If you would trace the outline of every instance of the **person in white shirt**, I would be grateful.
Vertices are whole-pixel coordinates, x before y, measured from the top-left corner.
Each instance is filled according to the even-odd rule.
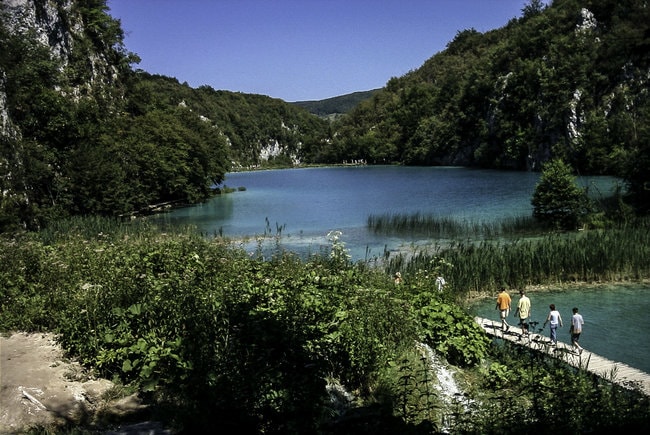
[[[441,276],[438,276],[436,279],[436,283],[437,289],[440,293],[441,292],[446,284],[446,283],[445,279]]]
[[[583,349],[578,342],[581,334],[584,321],[582,315],[578,313],[578,308],[574,307],[572,310],[573,314],[571,322],[571,338],[572,344],[574,349],[577,349],[577,353],[581,356]]]
[[[563,327],[563,323],[562,318],[560,314],[556,309],[555,304],[549,304],[550,311],[545,322],[544,323],[543,327],[545,327],[547,323],[550,323],[550,338],[553,346],[557,345],[557,327]]]

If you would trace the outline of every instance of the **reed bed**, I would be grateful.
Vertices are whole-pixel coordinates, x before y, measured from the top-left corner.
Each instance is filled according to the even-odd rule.
[[[501,237],[505,235],[521,235],[530,234],[545,229],[542,225],[531,216],[510,217],[499,221],[484,221],[460,220],[453,218],[420,213],[406,214],[398,213],[394,214],[388,214],[370,215],[367,219],[367,228],[375,234],[399,236],[420,236],[451,239],[463,237],[473,237],[490,238]]]
[[[444,248],[438,247],[435,252],[423,251],[397,255],[386,260],[386,268],[389,274],[399,270],[413,277],[419,271],[425,270],[438,258],[454,266],[443,271],[446,279],[460,293],[471,291],[492,291],[503,285],[512,288],[536,285],[582,282],[596,282],[638,280],[650,278],[650,220],[647,219],[634,226],[625,225],[607,230],[592,230],[569,233],[552,233],[536,238],[520,238],[507,241],[454,242]]]

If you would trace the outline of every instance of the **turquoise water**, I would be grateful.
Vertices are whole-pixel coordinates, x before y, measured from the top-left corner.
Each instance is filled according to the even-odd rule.
[[[304,252],[318,252],[327,245],[326,234],[334,229],[343,232],[341,239],[356,260],[382,255],[385,249],[391,250],[405,244],[421,244],[429,241],[390,238],[374,235],[366,229],[367,218],[372,214],[419,213],[470,220],[492,221],[503,217],[528,216],[533,212],[530,200],[539,177],[538,173],[468,169],[457,167],[423,167],[367,166],[363,167],[333,167],[278,170],[234,173],[227,174],[225,185],[234,188],[245,186],[246,190],[218,196],[204,204],[171,212],[154,218],[170,224],[193,224],[204,234],[221,234],[231,238],[281,233],[283,246],[288,249]],[[581,178],[580,184],[589,187],[592,193],[599,195],[614,190],[615,179],[608,177]]]
[[[559,329],[558,340],[570,343],[569,329],[573,306],[577,307],[584,318],[585,324],[580,340],[581,346],[588,350],[614,361],[620,361],[650,374],[650,341],[647,337],[650,332],[650,284],[630,284],[628,285],[601,285],[551,291],[528,291],[527,296],[531,299],[532,309],[531,320],[540,322],[537,328],[541,327],[548,314],[550,303],[555,304],[563,319],[564,327]],[[495,310],[496,294],[494,297],[477,302],[473,308],[472,314],[499,321],[498,311]],[[519,297],[519,293],[511,292],[513,310],[508,319],[509,324],[517,325],[517,321],[514,315],[515,308]],[[548,325],[542,332],[545,336],[549,335]]]
[[[235,173],[227,174],[225,185],[235,188],[242,186],[247,190],[215,197],[205,204],[178,210],[151,218],[167,224],[194,225],[204,234],[220,234],[234,238],[279,233],[282,247],[301,252],[318,252],[329,243],[325,238],[329,231],[338,230],[343,233],[341,238],[355,261],[382,255],[383,251],[432,241],[378,237],[366,229],[367,217],[372,214],[397,213],[417,213],[471,220],[492,221],[501,218],[532,214],[530,201],[539,177],[537,173],[479,170],[454,167],[419,167],[369,166],[294,169]],[[578,306],[587,324],[581,341],[586,348],[611,359],[624,362],[650,373],[650,342],[646,335],[650,329],[650,288],[646,286],[611,286],[547,293],[530,293],[533,309],[533,320],[544,321],[549,303],[556,303],[567,323],[573,306]],[[578,184],[588,188],[594,198],[615,190],[616,180],[610,177],[586,177],[578,179]],[[493,299],[477,305],[477,314],[497,320]],[[568,340],[568,325],[559,334],[563,341]],[[246,244],[247,249],[254,249],[256,241]]]

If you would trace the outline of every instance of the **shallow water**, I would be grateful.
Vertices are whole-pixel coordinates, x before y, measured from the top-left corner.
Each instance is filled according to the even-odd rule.
[[[557,290],[530,291],[526,294],[531,300],[532,307],[531,320],[540,322],[537,327],[541,327],[549,311],[549,304],[554,303],[561,314],[565,326],[558,331],[558,340],[570,343],[569,327],[573,307],[577,307],[585,322],[584,328],[580,340],[581,346],[595,353],[614,361],[620,361],[650,374],[650,341],[647,337],[650,332],[650,284],[628,284],[626,285],[610,285],[588,286]],[[498,311],[495,309],[496,295],[494,297],[474,303],[472,310],[475,315],[499,321]],[[508,319],[509,324],[516,325],[517,321],[514,315],[519,295],[511,293],[513,308]],[[548,337],[549,331],[548,325],[542,333]]]

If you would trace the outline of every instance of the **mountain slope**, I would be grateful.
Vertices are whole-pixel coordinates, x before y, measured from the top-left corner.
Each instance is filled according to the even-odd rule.
[[[304,161],[303,143],[315,150],[328,139],[329,130],[326,122],[298,107],[265,96],[216,91],[208,87],[193,89],[172,78],[151,75],[131,67],[139,58],[125,49],[120,24],[108,15],[105,0],[13,0],[0,3],[0,178],[0,230],[20,228],[38,228],[55,219],[78,214],[124,215],[150,209],[152,204],[189,204],[206,200],[231,168],[271,165],[291,165]]]
[[[335,126],[338,138],[322,154],[334,161],[357,158],[377,163],[392,162],[415,165],[461,165],[535,170],[551,158],[564,158],[582,173],[618,173],[624,164],[649,142],[650,100],[647,90],[647,79],[650,68],[650,16],[648,3],[636,0],[555,0],[548,9],[532,1],[521,18],[514,19],[502,28],[483,33],[470,29],[458,33],[445,50],[432,57],[420,68],[402,77],[391,79],[385,88],[355,108]]]
[[[373,90],[356,92],[321,100],[302,101],[292,102],[291,104],[301,107],[318,116],[330,119],[334,118],[338,115],[345,114],[362,102],[370,98],[380,90],[378,88]]]

